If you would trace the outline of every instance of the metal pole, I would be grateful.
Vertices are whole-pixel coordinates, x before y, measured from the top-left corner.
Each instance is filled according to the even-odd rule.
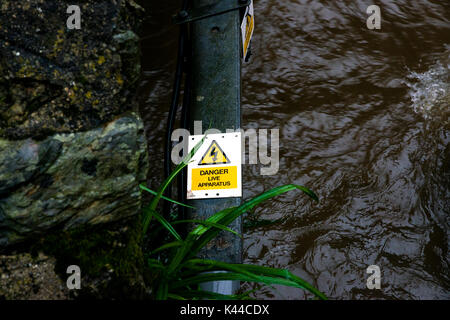
[[[192,130],[194,121],[202,121],[203,132],[209,128],[214,128],[223,132],[227,129],[240,130],[241,118],[240,106],[241,94],[240,22],[239,9],[230,12],[193,22],[192,29],[192,93],[190,109],[190,126]],[[214,244],[201,252],[201,257],[232,263],[242,263],[242,240],[231,233],[222,232],[220,237],[214,241]],[[240,198],[193,200],[191,204],[197,208],[191,215],[204,219],[219,211],[229,207],[239,206],[241,202]],[[239,287],[239,281],[220,281],[218,282],[204,284],[202,289],[224,294],[233,294]],[[220,0],[193,0],[193,8],[210,4]],[[237,219],[230,227],[237,232],[242,232],[242,226],[241,219]]]

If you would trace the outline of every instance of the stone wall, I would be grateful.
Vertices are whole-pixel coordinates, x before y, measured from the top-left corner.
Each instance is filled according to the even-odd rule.
[[[138,39],[136,31],[140,9],[133,1],[80,1],[81,17],[81,29],[69,30],[65,24],[69,16],[66,11],[71,1],[14,1],[2,0],[0,7],[0,133],[0,247],[22,240],[32,234],[43,233],[54,227],[67,229],[86,224],[110,222],[136,213],[141,204],[137,181],[145,179],[146,149],[142,123],[133,106],[132,97],[140,72]]]
[[[137,184],[145,180],[147,171],[147,150],[143,127],[134,98],[140,74],[140,59],[138,29],[143,10],[133,0],[81,0],[77,2],[81,10],[81,29],[68,29],[66,23],[69,16],[67,9],[74,1],[56,0],[0,0],[0,252],[34,239],[88,227],[106,225],[137,215],[140,211],[142,198]]]

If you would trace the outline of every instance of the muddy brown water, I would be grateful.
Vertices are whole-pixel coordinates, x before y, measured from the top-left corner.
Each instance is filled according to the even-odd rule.
[[[320,204],[315,204],[298,192],[290,192],[260,206],[252,215],[259,219],[282,220],[278,224],[249,229],[245,232],[244,249],[245,262],[288,269],[307,280],[332,299],[450,299],[449,238],[450,189],[449,104],[450,2],[425,0],[409,1],[377,1],[382,13],[381,30],[371,31],[366,28],[366,10],[372,1],[317,1],[299,0],[280,1],[256,0],[255,4],[256,26],[252,47],[253,55],[249,63],[243,66],[242,99],[243,128],[280,129],[280,170],[275,176],[260,176],[258,165],[244,165],[244,200],[281,184],[295,183],[308,186],[320,196]],[[147,19],[142,40],[144,76],[141,85],[141,107],[150,143],[150,185],[155,188],[161,182],[163,139],[176,59],[177,27],[170,25],[170,16],[178,10],[179,2],[174,0],[147,4]],[[254,296],[266,299],[306,299],[303,290],[278,287],[259,289]],[[369,290],[366,285],[368,265],[378,265],[381,270],[381,289]]]

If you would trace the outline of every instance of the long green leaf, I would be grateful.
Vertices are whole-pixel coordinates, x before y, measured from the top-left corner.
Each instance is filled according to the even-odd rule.
[[[170,293],[168,293],[168,299],[179,300],[187,300],[186,297],[184,297],[181,295]]]
[[[271,285],[275,284],[288,286],[303,289],[303,287],[296,283],[296,282],[281,278],[266,276],[253,276],[251,277],[247,275],[235,272],[223,272],[221,273],[205,273],[201,274],[188,278],[182,279],[178,281],[171,284],[171,288],[175,289],[179,287],[184,287],[190,285],[202,284],[206,282],[235,280],[240,281],[255,282],[259,282]]]
[[[167,300],[169,292],[169,287],[167,282],[166,281],[162,281],[159,285],[157,289],[156,294],[155,296],[156,300]]]
[[[264,283],[268,285],[281,285],[293,287],[301,289],[305,289],[303,285],[295,281],[289,279],[267,275],[255,275],[251,277],[245,274],[234,272],[227,272],[223,273],[205,273],[188,278],[183,279],[173,284],[171,289],[175,289],[178,287],[180,287],[214,281],[222,281],[231,280],[253,282],[257,282]],[[307,290],[316,295],[320,299],[326,300],[325,296],[317,290],[311,291],[309,289]]]
[[[194,259],[186,261],[181,267],[188,269],[197,266],[201,268],[196,270],[196,272],[202,272],[201,270],[202,266],[205,272],[211,270],[213,267],[214,271],[232,271],[241,273],[246,275],[250,277],[254,277],[254,274],[242,268],[242,264],[235,264],[223,262],[207,259]]]
[[[180,172],[184,169],[203,143],[203,142],[206,137],[205,135],[194,147],[189,153],[175,169],[171,173],[168,178],[164,181],[158,190],[156,195],[151,202],[149,206],[150,211],[144,211],[143,227],[143,231],[144,235],[147,232],[149,224],[151,220],[151,215],[150,217],[148,212],[155,211],[159,201],[163,194],[166,189],[179,172]]]
[[[153,216],[170,232],[178,241],[183,242],[183,240],[181,237],[169,222],[163,217],[158,213],[155,211],[153,211],[151,216]]]
[[[173,203],[178,205],[193,209],[195,209],[195,207],[182,203],[167,197],[163,196],[160,197],[165,200]],[[150,193],[151,194],[156,196],[158,193],[148,188],[141,184],[139,186],[141,190],[143,190]]]
[[[205,221],[212,223],[216,223],[220,221],[220,219],[221,219],[238,207],[231,207],[220,211],[216,213],[210,217],[206,220]],[[191,232],[192,235],[200,236],[210,229],[212,229],[205,225],[202,225],[197,227],[193,230]]]
[[[178,270],[181,264],[185,258],[189,253],[192,247],[195,243],[195,236],[189,233],[183,244],[176,252],[169,265],[167,268],[167,273],[170,275]]]
[[[305,187],[291,184],[272,189],[250,200],[238,207],[227,208],[209,217],[206,221],[213,223],[217,223],[222,225],[227,226],[234,220],[242,214],[251,209],[260,203],[266,200],[286,192],[296,189],[298,189],[304,192],[318,202],[317,196],[312,191]],[[201,225],[203,226],[199,226],[189,233],[187,238],[184,243],[183,247],[178,250],[174,258],[168,268],[169,273],[175,272],[179,268],[182,261],[186,258],[188,259],[194,257],[201,249],[222,231],[208,226]]]
[[[183,223],[191,223],[203,225],[212,227],[226,231],[227,231],[241,238],[243,238],[243,236],[237,232],[226,226],[204,220],[197,220],[194,219],[190,220],[178,220],[174,222],[172,222],[172,225]]]
[[[145,234],[147,231],[149,225],[153,215],[154,212],[156,212],[149,207],[151,206],[147,206],[143,208],[143,233]]]
[[[151,252],[150,255],[153,255],[161,251],[169,249],[176,247],[179,247],[183,245],[183,242],[181,241],[175,241],[163,245],[156,249]]]
[[[288,185],[280,186],[267,191],[256,197],[246,202],[240,206],[229,211],[225,210],[227,209],[221,211],[207,219],[207,221],[221,224],[227,226],[242,214],[250,210],[262,202],[286,192],[297,189],[302,191],[313,199],[318,201],[318,197],[309,189],[303,186],[290,184]],[[220,230],[216,230],[209,227],[196,242],[192,247],[190,252],[188,258],[195,256],[203,247],[219,234]]]
[[[189,233],[182,246],[177,251],[175,255],[171,261],[168,267],[167,272],[171,274],[177,271],[180,267],[180,265],[186,257],[191,252],[192,248],[196,243],[199,236],[211,228],[203,225],[199,226]],[[235,208],[228,208],[221,211],[226,214]],[[209,218],[206,221],[214,223],[213,219]]]
[[[247,272],[252,273],[256,275],[262,275],[267,276],[284,278],[295,282],[318,297],[322,299],[326,299],[326,296],[307,282],[299,277],[293,274],[287,270],[255,265],[243,264],[230,264],[216,261],[212,260],[202,259],[193,259],[186,262],[183,266],[187,268],[192,268],[192,266],[204,266],[211,267],[207,270],[225,270],[236,271],[243,270]],[[228,267],[232,265],[232,269]]]
[[[205,259],[193,259],[189,260],[182,265],[184,271],[179,275],[183,278],[196,274],[214,271],[231,271],[243,274],[256,279],[256,277],[262,272],[258,268],[248,271],[245,264],[235,264]],[[269,271],[271,270],[266,270],[265,275],[284,278],[289,279],[287,270],[279,270],[279,273],[273,273]]]
[[[165,268],[165,267],[159,260],[155,259],[148,259],[147,262],[148,266],[155,269],[160,269],[164,270]]]

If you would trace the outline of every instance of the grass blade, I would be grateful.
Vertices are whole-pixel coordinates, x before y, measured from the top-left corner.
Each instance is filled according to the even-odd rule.
[[[152,218],[147,216],[153,211],[155,211],[159,201],[163,194],[166,189],[177,175],[180,172],[184,169],[203,143],[206,136],[204,136],[194,147],[189,153],[183,160],[171,173],[168,178],[164,180],[164,181],[158,190],[156,195],[151,202],[149,206],[150,211],[144,211],[143,233],[145,234],[147,232],[149,224]]]
[[[167,300],[169,292],[168,283],[165,281],[163,281],[158,287],[155,298],[157,299],[155,300]]]
[[[230,208],[233,210],[225,209],[207,219],[206,221],[217,223],[227,226],[233,221],[241,215],[255,207],[257,205],[271,198],[292,190],[298,189],[302,191],[313,199],[318,201],[318,197],[309,189],[303,186],[290,184],[288,185],[280,186],[267,191],[236,208]],[[219,234],[220,230],[209,228],[211,227],[203,227],[207,229],[192,247],[192,249],[188,257],[193,257],[208,243]]]
[[[201,284],[206,282],[221,281],[228,281],[226,280],[235,281],[260,282],[270,285],[276,284],[299,288],[302,289],[304,288],[295,282],[285,279],[272,277],[268,276],[250,276],[236,272],[223,272],[221,273],[205,273],[193,276],[193,277],[183,279],[174,283],[173,284],[172,288],[185,287],[185,286]]]
[[[253,282],[257,282],[264,283],[268,285],[282,285],[302,289],[306,289],[321,299],[326,300],[326,296],[316,289],[312,291],[305,287],[300,283],[296,281],[280,277],[277,277],[263,274],[250,276],[237,272],[224,272],[222,273],[205,273],[197,275],[187,278],[181,280],[173,284],[173,289],[178,287],[182,287],[191,285],[214,281],[224,281],[229,280]],[[308,285],[309,288],[313,286]]]
[[[186,298],[181,295],[170,293],[168,293],[168,299],[179,300],[183,301],[188,299],[186,299]]]
[[[183,242],[181,241],[175,241],[163,245],[156,249],[152,251],[149,255],[153,255],[161,251],[169,249],[176,247],[182,246],[183,244]]]
[[[178,221],[172,223],[172,225],[183,223],[191,223],[198,224],[215,228],[220,229],[224,231],[227,231],[241,238],[243,238],[243,236],[237,232],[226,226],[219,224],[211,222],[204,220],[176,220]]]
[[[283,278],[295,282],[303,288],[309,291],[319,298],[327,300],[326,296],[307,282],[299,277],[284,269],[279,269],[255,265],[241,264],[231,264],[226,263],[218,262],[213,260],[199,259],[193,259],[186,262],[185,266],[188,268],[192,268],[192,266],[208,266],[210,271],[223,270],[237,271],[242,270],[253,274],[257,276],[265,276]],[[229,269],[230,265],[233,267]]]
[[[171,261],[168,267],[168,274],[172,273],[176,271],[180,268],[180,265],[183,261],[190,253],[193,247],[198,240],[199,235],[204,233],[212,227],[202,226],[197,226],[197,228],[190,232],[184,242],[182,247],[177,251],[174,257]],[[226,213],[230,212],[235,208],[228,208],[222,211]],[[211,222],[209,217],[206,221]]]
[[[168,274],[172,274],[173,273],[179,269],[181,264],[185,258],[189,253],[192,247],[195,243],[195,237],[194,235],[190,233],[185,240],[183,244],[176,252],[167,269]]]
[[[164,270],[165,268],[165,267],[159,260],[155,259],[148,259],[147,261],[147,265],[152,268],[155,269],[159,269]]]
[[[205,220],[206,221],[210,223],[215,223],[215,224],[219,222],[221,218],[225,217],[227,215],[235,209],[238,207],[230,207],[218,212],[212,216]],[[194,235],[199,236],[200,236],[210,229],[208,226],[202,225],[200,226],[199,226],[190,232]]]
[[[182,203],[172,199],[168,198],[164,196],[160,196],[162,197],[160,198],[165,200],[181,206],[193,209],[195,209],[195,207]],[[148,192],[153,195],[156,196],[158,193],[150,189],[141,184],[139,186],[141,190]]]
[[[183,242],[183,240],[181,237],[169,222],[163,217],[158,213],[155,211],[154,211],[151,216],[153,216],[170,232],[178,241]]]

